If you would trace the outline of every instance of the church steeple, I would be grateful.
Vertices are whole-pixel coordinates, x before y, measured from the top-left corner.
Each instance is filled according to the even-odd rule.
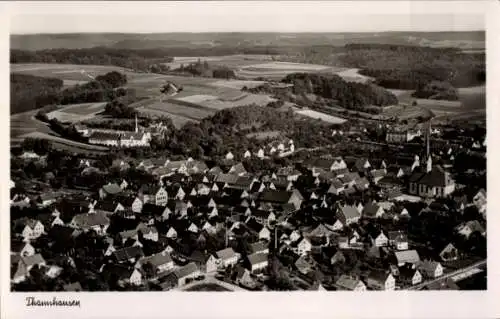
[[[135,116],[135,133],[138,133],[138,126],[137,113]]]
[[[427,172],[431,172],[432,170],[432,157],[430,151],[430,145],[431,125],[431,120],[429,119],[426,135],[426,170]]]

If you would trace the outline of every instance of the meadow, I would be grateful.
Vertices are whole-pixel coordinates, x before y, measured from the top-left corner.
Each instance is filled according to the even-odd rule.
[[[318,119],[322,121],[326,122],[330,124],[341,124],[345,122],[346,122],[346,120],[339,117],[334,116],[320,112],[308,109],[305,109],[296,111],[294,113],[314,119]]]

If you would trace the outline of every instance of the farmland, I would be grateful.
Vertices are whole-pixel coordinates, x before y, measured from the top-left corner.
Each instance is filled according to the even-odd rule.
[[[308,117],[314,119],[318,119],[322,121],[326,122],[330,124],[340,124],[346,122],[346,120],[341,118],[330,115],[312,110],[308,109],[304,109],[294,112],[297,114]]]
[[[50,119],[56,118],[62,122],[68,122],[73,123],[78,122],[92,118],[97,114],[103,112],[106,102],[101,102],[99,103],[93,103],[75,104],[62,107],[59,109],[51,112],[46,115]]]

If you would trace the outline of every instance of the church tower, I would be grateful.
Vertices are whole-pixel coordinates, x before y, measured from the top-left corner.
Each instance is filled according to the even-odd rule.
[[[431,125],[431,120],[429,119],[426,135],[426,172],[428,172],[428,173],[432,171],[432,157],[430,151],[430,145]]]
[[[135,133],[138,133],[139,132],[138,128],[138,124],[137,113],[135,116]]]

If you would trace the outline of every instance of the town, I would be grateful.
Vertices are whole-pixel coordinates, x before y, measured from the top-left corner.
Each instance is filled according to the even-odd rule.
[[[272,59],[260,52],[254,56],[234,53],[234,47],[216,47],[224,57],[192,58],[201,48],[187,48],[189,57],[173,58],[161,50],[130,51],[108,48],[11,51],[11,135],[10,188],[11,290],[16,291],[252,291],[486,290],[486,241],[487,217],[485,108],[478,99],[484,92],[484,52],[479,56],[450,49],[396,44],[349,44],[310,53],[311,44],[303,44],[305,53],[289,53],[290,47],[277,47]],[[347,70],[327,63],[341,50]],[[407,61],[428,60],[431,66],[414,72]],[[452,61],[440,69],[444,54]],[[441,79],[451,73],[450,84]],[[388,60],[402,67],[386,66]]]
[[[117,157],[109,166],[98,160],[77,156],[71,159],[83,178],[72,189],[50,190],[50,150],[45,156],[26,150],[12,159],[21,168],[40,171],[49,183],[11,179],[12,253],[12,282],[14,289],[24,290],[34,286],[50,290],[192,290],[200,289],[231,290],[345,290],[458,289],[455,279],[485,271],[486,189],[458,183],[452,176],[462,152],[485,156],[485,135],[475,140],[457,135],[453,140],[444,140],[444,128],[432,127],[429,120],[416,134],[423,137],[422,152],[412,154],[399,151],[380,158],[345,156],[331,151],[319,156],[293,161],[272,171],[248,171],[242,162],[251,158],[263,161],[265,156],[279,159],[280,154],[295,153],[293,140],[275,141],[255,152],[246,150],[240,154],[227,153],[218,165],[210,166],[202,159],[145,158],[132,164]],[[403,146],[412,141],[405,138],[413,128],[403,132],[398,127],[398,134],[392,129],[387,131],[387,145]],[[94,170],[102,172],[102,184],[85,187],[85,178]],[[354,145],[355,140],[347,137],[339,142]],[[64,165],[57,161],[55,168],[64,171]],[[131,169],[143,174],[128,174]],[[340,129],[331,134],[342,134]]]

